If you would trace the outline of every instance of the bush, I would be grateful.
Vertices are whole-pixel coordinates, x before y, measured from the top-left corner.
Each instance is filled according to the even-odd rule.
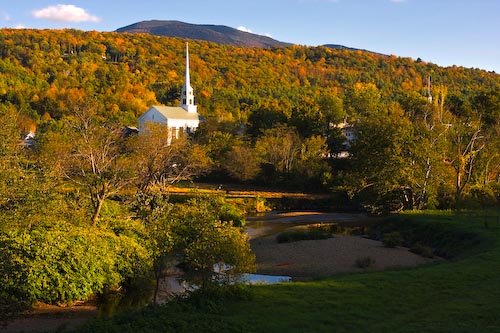
[[[278,243],[285,243],[304,240],[318,240],[331,238],[333,236],[332,227],[329,225],[322,225],[320,226],[310,226],[306,229],[296,229],[283,232],[279,234],[276,238]]]
[[[234,206],[223,200],[218,201],[220,202],[216,202],[220,205],[218,214],[220,220],[224,222],[230,222],[233,226],[238,227],[244,227],[245,223],[245,219],[241,211]]]
[[[386,233],[383,236],[382,243],[383,241],[384,246],[389,248],[393,248],[402,244],[402,238],[400,233],[396,231],[392,232]]]
[[[423,245],[419,243],[418,243],[411,247],[409,251],[411,252],[419,255],[426,258],[432,258],[434,257],[433,250],[428,246]]]
[[[266,212],[271,210],[271,208],[269,207],[267,202],[266,199],[259,196],[258,195],[255,199],[255,212],[257,213],[261,213]]]
[[[482,243],[487,244],[490,242],[487,238],[466,228],[458,227],[449,223],[450,220],[459,219],[464,219],[458,215],[447,212],[441,212],[440,215],[433,214],[434,217],[439,216],[438,221],[427,222],[428,214],[421,214],[421,219],[409,219],[402,215],[392,217],[374,227],[371,233],[372,238],[381,240],[385,235],[396,231],[400,234],[405,246],[411,247],[416,244],[432,247],[434,255],[445,258],[454,258],[462,255],[467,252],[472,250]]]
[[[225,301],[230,301],[251,300],[254,295],[248,285],[241,283],[236,283],[228,284],[220,283],[218,284],[211,284],[203,288],[196,289],[188,292],[187,297],[180,297],[184,300],[197,308],[203,308],[208,304],[216,304],[223,305]]]
[[[375,259],[372,258],[368,256],[367,257],[363,257],[357,258],[355,263],[356,265],[356,267],[364,269],[373,266],[375,263]]]
[[[477,185],[470,188],[469,192],[464,197],[462,201],[463,207],[470,209],[483,209],[489,207],[493,207],[497,204],[497,200],[494,189],[494,186],[481,186]]]
[[[99,230],[73,227],[68,230],[48,230],[14,231],[0,235],[0,294],[3,299],[8,299],[10,303],[22,303],[28,305],[40,301],[51,304],[70,303],[76,300],[83,300],[94,294],[118,285],[126,279],[135,276],[148,266],[149,258],[146,250],[134,240],[130,238]]]
[[[357,236],[366,235],[370,233],[370,227],[364,226],[352,227],[354,226],[341,226],[336,223],[334,223],[329,225],[333,234],[340,235],[352,235]]]

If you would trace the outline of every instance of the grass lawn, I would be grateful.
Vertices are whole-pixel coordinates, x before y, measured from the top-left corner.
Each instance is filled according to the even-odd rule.
[[[481,214],[428,213],[423,212],[401,214],[392,219],[395,226],[405,232],[405,225],[411,224],[420,227],[420,237],[425,237],[425,230],[431,230],[436,237],[433,241],[438,243],[446,239],[449,253],[454,257],[445,262],[422,267],[361,274],[342,275],[312,282],[251,286],[251,297],[247,299],[218,301],[201,300],[197,302],[174,304],[156,308],[149,308],[93,323],[81,330],[85,332],[105,331],[113,332],[323,332],[500,332],[500,224],[496,212],[491,212],[487,219]],[[486,220],[489,228],[484,228]]]

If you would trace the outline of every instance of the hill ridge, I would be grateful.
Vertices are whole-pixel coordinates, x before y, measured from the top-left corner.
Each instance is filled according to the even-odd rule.
[[[285,47],[293,45],[292,43],[281,42],[270,37],[243,31],[225,25],[205,24],[195,24],[174,20],[150,20],[139,22],[123,27],[117,29],[116,32],[123,33],[148,33],[152,35],[183,38],[201,40],[223,44],[227,44],[236,46],[265,48],[276,47]]]

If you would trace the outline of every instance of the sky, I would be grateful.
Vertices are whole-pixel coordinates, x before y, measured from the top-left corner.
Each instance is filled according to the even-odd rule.
[[[71,28],[83,30],[110,31],[144,20],[179,20],[187,23],[224,25],[246,31],[269,36],[280,41],[313,46],[328,44],[336,44],[404,57],[417,58],[443,66],[460,66],[483,69],[500,73],[500,0],[190,0],[123,0],[119,1],[99,0],[0,0],[0,27],[15,28],[56,29]]]

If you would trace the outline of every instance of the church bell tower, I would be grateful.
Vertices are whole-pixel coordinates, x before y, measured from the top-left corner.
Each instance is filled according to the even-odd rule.
[[[185,80],[184,85],[182,89],[181,96],[181,107],[188,112],[193,113],[197,113],[197,107],[194,102],[194,91],[190,84],[189,58],[188,44],[186,41],[186,59]]]

